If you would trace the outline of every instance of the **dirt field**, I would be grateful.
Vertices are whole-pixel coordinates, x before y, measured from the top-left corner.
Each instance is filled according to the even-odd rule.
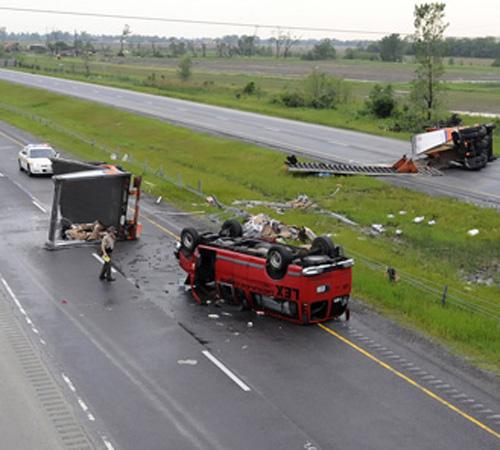
[[[290,60],[263,58],[259,59],[255,58],[209,59],[197,58],[193,60],[194,67],[201,71],[245,74],[252,75],[302,77],[308,74],[316,67],[328,73],[348,79],[357,80],[392,82],[410,82],[414,77],[415,65],[352,60],[316,61],[303,61],[295,59]],[[451,81],[480,82],[500,82],[500,68],[475,64],[470,60],[469,64],[462,62],[463,65],[458,64],[446,66],[446,72],[443,79]],[[140,64],[141,66],[162,67],[176,69],[179,63],[178,59],[160,58],[126,58],[126,65]],[[112,63],[120,63],[125,60],[118,58],[113,58]]]

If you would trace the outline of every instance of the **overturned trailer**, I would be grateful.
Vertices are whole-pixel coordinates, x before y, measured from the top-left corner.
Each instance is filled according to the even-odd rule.
[[[53,180],[54,184],[54,191],[48,238],[46,248],[53,249],[64,246],[86,243],[82,240],[66,240],[65,231],[74,224],[100,223],[103,228],[114,227],[117,231],[117,238],[123,240],[137,239],[140,235],[142,227],[138,220],[139,216],[139,208],[141,177],[133,177],[131,173],[124,171],[117,166],[103,163],[86,163],[58,158],[52,161],[54,172]],[[129,202],[131,195],[135,200],[132,216],[128,218]]]
[[[436,129],[429,129],[426,133],[417,134],[412,137],[412,153],[410,157],[404,156],[393,164],[370,164],[311,162],[301,162],[293,155],[288,156],[285,161],[288,171],[294,173],[317,174],[352,175],[383,176],[395,176],[405,174],[420,174],[434,176],[444,175],[440,170],[456,166],[462,167],[468,170],[479,170],[485,167],[488,163],[496,159],[493,153],[493,136],[494,124],[484,124],[471,127],[455,127]]]

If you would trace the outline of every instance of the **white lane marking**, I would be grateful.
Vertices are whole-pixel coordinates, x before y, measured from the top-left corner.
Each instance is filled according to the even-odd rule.
[[[77,397],[77,400],[79,404],[83,411],[87,413],[88,411],[88,407],[84,401],[79,397]]]
[[[2,276],[1,280],[6,289],[16,305],[23,315],[26,315],[26,313],[22,306],[18,300],[14,293],[4,278]]]
[[[63,379],[68,386],[69,388],[72,392],[76,392],[76,387],[75,389],[74,385],[70,379],[65,373],[61,373],[61,375]]]
[[[275,132],[280,132],[281,130],[277,128],[274,128],[265,126],[264,129],[268,131]]]
[[[4,278],[2,276],[1,280],[4,286],[13,300],[16,305],[21,313],[24,315],[26,321],[30,326],[32,331],[37,335],[39,335],[39,330],[37,329],[32,321],[24,309],[14,293]],[[43,341],[42,339],[39,340]]]
[[[32,200],[32,203],[40,210],[44,213],[47,213],[46,209],[37,202],[34,200]]]
[[[244,391],[247,392],[251,390],[249,386],[247,385],[241,380],[221,362],[216,358],[207,350],[203,350],[202,353],[214,364],[223,372],[233,381]]]
[[[334,140],[327,140],[327,142],[331,144],[338,145],[346,147],[349,147],[349,144],[348,144]]]
[[[102,439],[107,450],[114,450],[114,448],[113,446],[106,436],[101,436]]]
[[[104,260],[97,254],[96,253],[92,253],[92,254],[94,257],[95,258],[102,264],[104,264]],[[112,273],[116,273],[117,271],[112,266]]]

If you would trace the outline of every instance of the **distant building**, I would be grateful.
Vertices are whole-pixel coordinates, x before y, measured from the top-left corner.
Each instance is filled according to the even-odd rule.
[[[43,44],[30,44],[28,47],[28,51],[40,54],[47,53],[49,50],[47,46]]]

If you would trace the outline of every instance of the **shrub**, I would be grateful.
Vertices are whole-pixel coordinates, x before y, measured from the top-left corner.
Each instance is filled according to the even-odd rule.
[[[186,81],[191,77],[192,73],[191,71],[192,61],[190,57],[186,55],[186,56],[182,57],[179,63],[178,70],[178,74],[181,79],[181,80]]]
[[[383,87],[377,83],[370,92],[366,103],[366,107],[370,113],[380,118],[385,118],[390,117],[394,113],[397,104],[394,95],[392,86],[389,84]]]
[[[306,102],[303,95],[297,91],[292,91],[286,90],[281,93],[276,97],[275,102],[283,104],[284,106],[293,108],[306,106]]]
[[[252,95],[256,93],[257,89],[257,87],[254,81],[249,81],[244,87],[242,91],[242,93],[248,95]]]

